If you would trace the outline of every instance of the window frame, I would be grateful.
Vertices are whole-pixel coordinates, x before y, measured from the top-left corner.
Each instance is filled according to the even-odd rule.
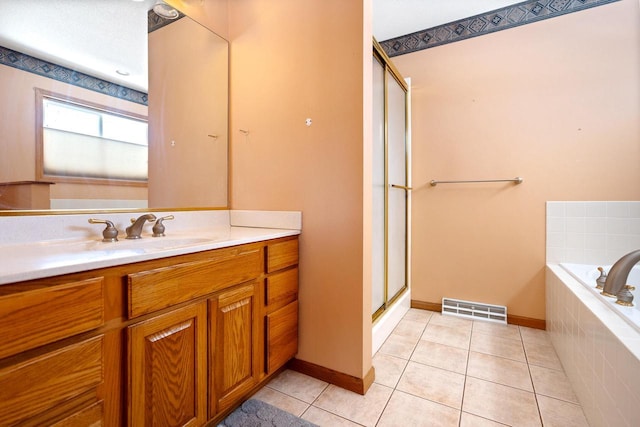
[[[74,104],[80,107],[96,110],[107,113],[137,120],[143,120],[148,123],[148,116],[128,111],[107,106],[66,95],[53,92],[39,88],[35,88],[35,93],[36,103],[35,107],[36,143],[36,181],[41,181],[58,183],[81,184],[110,185],[141,187],[148,187],[148,180],[139,180],[68,176],[48,174],[44,173],[44,135],[43,120],[44,116],[43,101],[49,99],[65,103]]]

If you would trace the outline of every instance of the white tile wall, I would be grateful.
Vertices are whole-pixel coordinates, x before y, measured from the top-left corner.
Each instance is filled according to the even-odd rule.
[[[623,255],[635,249],[640,249],[640,202],[636,201],[605,202],[593,201],[584,202],[580,201],[564,202],[547,202],[547,225],[546,229],[547,247],[546,257],[547,263],[557,263],[564,262],[605,265],[612,264]]]
[[[546,310],[547,329],[560,359],[589,421],[592,426],[635,426],[640,417],[640,335],[559,266],[554,264],[564,262],[603,265],[611,265],[623,255],[640,247],[640,202],[631,201],[611,202],[595,202],[547,202],[546,235],[547,239]]]
[[[591,427],[607,426],[614,427],[638,425],[640,417],[640,336],[637,331],[621,319],[558,265],[548,265],[546,273],[546,326],[554,347],[570,380]]]

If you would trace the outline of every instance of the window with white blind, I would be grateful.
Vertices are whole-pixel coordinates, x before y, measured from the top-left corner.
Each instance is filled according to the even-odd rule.
[[[38,134],[37,143],[37,171],[40,179],[52,181],[133,185],[146,185],[148,176],[148,131],[147,118],[140,115],[110,108],[38,89],[36,93],[36,116]]]

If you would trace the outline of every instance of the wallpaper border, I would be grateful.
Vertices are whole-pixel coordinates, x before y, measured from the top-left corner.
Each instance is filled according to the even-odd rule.
[[[534,1],[527,1],[435,27],[379,42],[389,57],[402,55],[499,31],[504,30],[571,13],[615,2],[621,0],[538,0]]]

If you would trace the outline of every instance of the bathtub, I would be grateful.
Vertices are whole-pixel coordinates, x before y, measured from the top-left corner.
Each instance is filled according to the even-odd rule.
[[[604,298],[595,287],[595,280],[598,276],[597,266],[572,264],[546,264],[546,327],[554,349],[561,363],[591,427],[604,427],[635,426],[640,418],[640,314],[640,296],[637,289],[634,293],[634,307],[626,307],[615,304],[615,299]],[[640,269],[637,265],[632,271],[628,283],[640,287]]]
[[[598,266],[581,264],[561,263],[560,265],[589,290],[626,321],[640,333],[640,265],[633,267],[626,283],[637,288],[631,292],[634,296],[633,307],[628,307],[615,303],[616,298],[611,298],[605,297],[600,294],[601,290],[595,288],[596,284],[596,280],[601,273],[597,270]],[[608,273],[612,266],[603,266],[604,271]]]

